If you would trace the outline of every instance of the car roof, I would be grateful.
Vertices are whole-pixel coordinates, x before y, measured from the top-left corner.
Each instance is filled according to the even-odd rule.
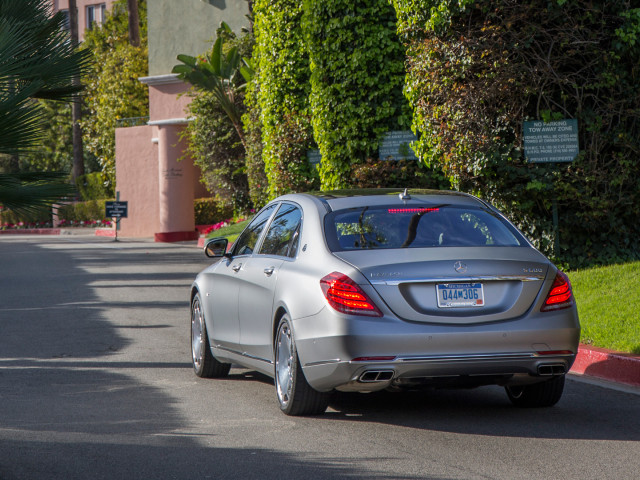
[[[329,211],[368,206],[388,205],[396,203],[403,206],[449,205],[472,206],[486,206],[483,202],[475,197],[461,192],[417,189],[345,189],[329,191],[306,193],[301,195],[309,195],[321,201]]]

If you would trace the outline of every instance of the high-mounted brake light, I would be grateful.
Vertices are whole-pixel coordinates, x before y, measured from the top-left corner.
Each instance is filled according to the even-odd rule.
[[[380,317],[383,314],[362,289],[349,277],[339,272],[333,272],[320,280],[320,285],[325,296],[330,305],[335,309],[340,312],[348,314]]]
[[[550,311],[568,308],[574,305],[574,299],[570,281],[568,277],[564,272],[558,271],[553,284],[541,310],[542,311]]]
[[[390,208],[387,212],[393,214],[398,213],[427,213],[432,212],[439,211],[439,208]]]

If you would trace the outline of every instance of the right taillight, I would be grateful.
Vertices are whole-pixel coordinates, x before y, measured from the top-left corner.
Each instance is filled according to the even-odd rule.
[[[331,306],[337,311],[348,314],[381,317],[382,313],[364,291],[348,276],[338,272],[333,272],[320,280],[320,285],[325,297]]]
[[[575,304],[570,281],[568,277],[564,272],[558,271],[554,280],[554,282],[540,311],[547,311],[558,310],[571,307]]]

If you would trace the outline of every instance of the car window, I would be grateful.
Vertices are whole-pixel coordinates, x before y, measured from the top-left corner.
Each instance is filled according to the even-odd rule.
[[[526,243],[517,231],[501,218],[490,211],[474,207],[463,207],[442,205],[431,207],[404,208],[390,207],[362,207],[334,212],[328,215],[325,220],[325,229],[329,246],[332,251],[349,250],[396,248],[414,248],[452,246],[520,246]]]
[[[289,204],[282,204],[273,219],[270,225],[259,253],[266,254],[284,256],[292,258],[296,256],[302,216],[301,210],[293,205]]]
[[[249,255],[253,253],[257,242],[261,234],[275,207],[275,205],[270,205],[260,212],[252,221],[237,239],[234,246],[233,255]]]

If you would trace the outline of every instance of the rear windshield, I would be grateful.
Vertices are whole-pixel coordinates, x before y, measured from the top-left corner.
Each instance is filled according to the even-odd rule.
[[[396,206],[380,207],[361,207],[336,211],[325,216],[325,230],[329,247],[332,251],[403,248],[418,248],[448,246],[525,246],[525,241],[517,231],[500,217],[487,210],[471,207],[450,206],[449,205],[425,208],[400,208]]]

